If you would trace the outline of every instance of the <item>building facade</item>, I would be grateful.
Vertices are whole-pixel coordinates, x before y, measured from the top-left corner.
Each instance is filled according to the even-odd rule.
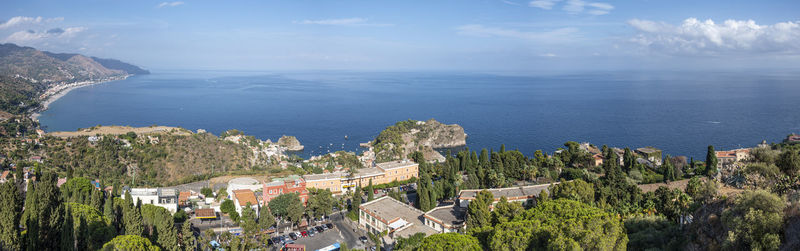
[[[401,160],[382,163],[377,164],[376,167],[358,169],[355,173],[351,174],[347,172],[336,172],[332,173],[307,175],[303,176],[307,187],[319,189],[327,189],[336,194],[354,190],[356,186],[367,186],[371,180],[374,185],[390,183],[394,181],[401,181],[413,178],[418,178],[418,164],[412,161],[406,160]]]
[[[294,175],[284,178],[273,179],[273,181],[263,185],[262,194],[262,200],[265,205],[271,200],[277,197],[282,194],[291,193],[297,193],[304,205],[306,205],[309,196],[308,192],[306,188],[306,182],[299,176]]]
[[[177,190],[173,189],[159,188],[131,188],[124,192],[128,192],[131,196],[134,203],[141,200],[142,204],[149,204],[166,208],[168,210],[174,214],[178,209],[178,194]],[[121,197],[124,198],[125,193],[123,193]]]

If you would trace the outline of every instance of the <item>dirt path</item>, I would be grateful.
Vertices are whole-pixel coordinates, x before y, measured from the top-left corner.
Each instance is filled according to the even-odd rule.
[[[690,179],[685,179],[683,180],[675,181],[668,183],[670,184],[664,183],[642,184],[637,186],[645,193],[651,191],[655,191],[658,187],[665,186],[671,189],[677,188],[681,190],[685,190],[686,186],[687,186]],[[725,195],[727,196],[740,193],[744,191],[744,189],[740,189],[728,186],[720,186],[717,192],[721,195]],[[704,176],[700,181],[705,181],[706,179]]]
[[[162,126],[140,127],[118,126],[99,126],[75,131],[67,132],[69,131],[53,132],[47,133],[47,135],[64,138],[73,137],[101,135],[119,135],[131,132],[138,134],[155,134],[172,132],[181,135],[191,135],[191,131],[185,129],[174,127]]]

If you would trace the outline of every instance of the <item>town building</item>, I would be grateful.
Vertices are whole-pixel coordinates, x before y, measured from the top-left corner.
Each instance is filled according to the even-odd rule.
[[[247,177],[237,178],[231,179],[228,183],[228,185],[226,190],[229,198],[232,198],[233,192],[235,190],[248,189],[246,190],[256,191],[262,189],[263,187],[262,183],[255,179]]]
[[[191,192],[187,191],[183,191],[179,193],[178,202],[179,206],[181,207],[185,207],[189,205],[189,197],[191,196]]]
[[[387,196],[362,204],[359,207],[359,226],[365,229],[370,233],[377,234],[386,231],[388,239],[393,239],[397,237],[407,237],[419,233],[423,233],[426,235],[436,234],[437,231],[424,223],[421,216],[425,214],[424,212],[411,206]]]
[[[725,151],[716,151],[717,160],[718,160],[717,168],[719,169],[728,168],[732,168],[734,164],[744,161],[752,157],[750,154],[751,149],[747,148],[740,148],[742,149],[737,149]]]
[[[536,185],[517,187],[485,189],[493,194],[494,200],[493,205],[500,201],[501,197],[506,197],[507,201],[512,202],[520,202],[524,205],[535,205],[536,199],[542,191],[548,190],[549,186],[556,183],[546,184]],[[457,205],[466,209],[470,201],[474,200],[482,189],[472,189],[470,190],[460,190]]]
[[[212,220],[216,220],[217,216],[215,210],[211,208],[206,208],[204,209],[198,209],[194,210],[195,218],[202,220],[200,221]]]
[[[124,191],[121,197],[124,198],[126,192],[130,193],[130,194],[134,203],[141,199],[142,204],[149,204],[166,208],[168,210],[174,214],[178,209],[178,194],[177,190],[173,189],[159,188],[130,188]]]
[[[306,175],[303,178],[308,188],[327,189],[336,194],[354,190],[356,186],[367,186],[371,180],[374,185],[390,183],[394,181],[402,181],[418,177],[418,163],[408,160],[395,161],[380,163],[374,167],[358,169],[354,173],[340,171],[331,173]]]
[[[306,205],[309,196],[308,192],[306,188],[306,182],[300,176],[293,175],[283,178],[277,178],[272,180],[274,181],[264,184],[263,183],[262,195],[262,199],[263,203],[267,204],[270,200],[275,198],[282,194],[293,193],[297,193],[304,205]]]
[[[644,148],[639,148],[635,150],[635,152],[643,156],[643,158],[649,161],[659,167],[662,163],[662,151],[656,148],[652,147],[642,147]]]
[[[252,209],[257,213],[259,212],[259,203],[253,191],[248,189],[241,189],[237,190],[234,190],[232,194],[232,198],[237,212],[242,216],[242,211],[243,207],[245,207],[249,204]]]
[[[466,229],[465,228],[466,208],[457,206],[453,205],[437,207],[427,212],[423,215],[426,227],[427,225],[440,233],[461,232]]]
[[[786,143],[800,143],[800,134],[796,134],[792,133],[793,134],[788,135],[784,141]]]

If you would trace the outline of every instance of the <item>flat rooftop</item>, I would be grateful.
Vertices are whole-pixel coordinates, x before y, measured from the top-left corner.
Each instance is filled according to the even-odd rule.
[[[442,223],[447,224],[454,226],[463,224],[465,220],[466,214],[466,208],[458,207],[454,205],[438,207],[428,211],[425,215],[426,217],[430,217],[442,222]]]
[[[538,196],[542,191],[547,190],[550,185],[556,183],[552,183],[548,184],[534,185],[529,186],[517,187],[502,188],[490,189],[485,189],[492,193],[495,201],[500,200],[501,197],[505,197],[510,200],[517,198],[528,198]],[[474,189],[470,190],[462,190],[459,195],[459,200],[471,200],[476,198],[478,193],[483,189]]]
[[[408,167],[413,166],[418,164],[410,160],[396,160],[398,161],[394,161],[379,163],[376,164],[377,167],[382,169],[385,170],[391,169]]]
[[[396,200],[388,196],[387,196],[362,204],[359,208],[364,211],[375,217],[379,220],[388,225],[396,221],[401,219],[411,224],[411,225],[397,231],[394,235],[407,236],[415,234],[413,233],[422,232],[428,234],[433,234],[437,233],[434,229],[425,225],[422,219],[424,212],[411,206]]]
[[[337,179],[341,179],[342,176],[346,176],[346,174],[342,172],[334,172],[332,173],[314,174],[304,175],[303,178],[307,181],[315,181],[324,180]]]
[[[357,173],[355,174],[355,178],[368,177],[385,174],[384,173],[384,171],[380,169],[376,168],[364,168],[360,169],[357,169]]]

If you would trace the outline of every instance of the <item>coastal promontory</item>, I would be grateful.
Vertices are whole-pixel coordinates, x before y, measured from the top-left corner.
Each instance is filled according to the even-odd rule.
[[[299,140],[294,136],[289,136],[283,135],[277,142],[277,144],[281,146],[286,147],[288,151],[302,151],[304,148],[304,146],[300,144]]]
[[[461,126],[456,124],[444,124],[432,119],[426,121],[422,121],[410,120],[398,122],[394,125],[388,127],[379,134],[369,145],[373,147],[378,161],[386,161],[406,158],[411,153],[418,151],[422,152],[427,160],[436,161],[434,160],[444,161],[444,157],[434,149],[459,147],[466,145],[466,134]]]

